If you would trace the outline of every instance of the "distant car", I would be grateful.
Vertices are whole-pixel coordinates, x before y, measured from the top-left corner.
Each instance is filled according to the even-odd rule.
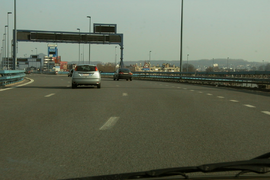
[[[30,70],[26,70],[25,73],[26,74],[31,74],[31,71]]]
[[[120,69],[116,69],[118,70],[114,73],[113,80],[117,80],[118,81],[120,79],[126,79],[128,82],[128,80],[132,81],[132,75],[133,75],[131,71],[129,69],[123,68],[118,68]]]
[[[72,77],[72,76],[74,69],[71,69],[68,74],[68,77]]]
[[[98,87],[96,88],[101,88],[101,76],[99,71],[96,65],[86,64],[80,64],[78,65],[77,65],[73,72],[72,77],[72,88],[76,88],[79,85],[93,85]]]

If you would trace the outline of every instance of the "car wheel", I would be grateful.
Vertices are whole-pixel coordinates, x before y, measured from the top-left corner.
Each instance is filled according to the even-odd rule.
[[[132,78],[130,78],[130,81],[132,81]]]
[[[113,80],[115,81],[117,79],[114,78]]]
[[[76,84],[72,84],[72,89],[74,89],[78,86]]]
[[[125,80],[128,81],[128,79]]]
[[[99,84],[98,83],[97,88],[101,88],[101,84]]]
[[[119,79],[116,80],[119,81]]]

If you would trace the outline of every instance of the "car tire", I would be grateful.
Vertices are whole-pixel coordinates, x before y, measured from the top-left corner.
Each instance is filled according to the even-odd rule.
[[[125,80],[128,81],[128,79]]]
[[[130,81],[132,81],[132,78],[130,78]]]
[[[116,80],[119,81],[119,79]]]
[[[72,84],[72,89],[78,88],[77,87],[77,85],[76,84]]]
[[[117,79],[114,78],[113,80],[115,81]]]
[[[101,84],[98,84],[97,87],[99,90],[101,88]]]

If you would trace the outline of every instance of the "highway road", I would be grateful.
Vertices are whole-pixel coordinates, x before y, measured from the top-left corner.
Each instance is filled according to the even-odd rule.
[[[270,93],[265,93],[206,86],[154,81],[124,80],[117,81],[107,78],[102,79],[101,90],[94,87],[83,87],[71,90],[71,78],[64,76],[31,74],[26,76],[34,81],[27,85],[11,89],[0,89],[0,147],[0,179],[60,179],[120,173],[149,170],[159,168],[198,165],[225,161],[246,160],[260,155],[269,152],[270,142]]]

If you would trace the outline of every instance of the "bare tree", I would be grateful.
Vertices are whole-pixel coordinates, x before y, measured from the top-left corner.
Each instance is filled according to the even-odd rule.
[[[183,72],[195,72],[196,70],[196,68],[191,64],[184,64],[183,67]]]

